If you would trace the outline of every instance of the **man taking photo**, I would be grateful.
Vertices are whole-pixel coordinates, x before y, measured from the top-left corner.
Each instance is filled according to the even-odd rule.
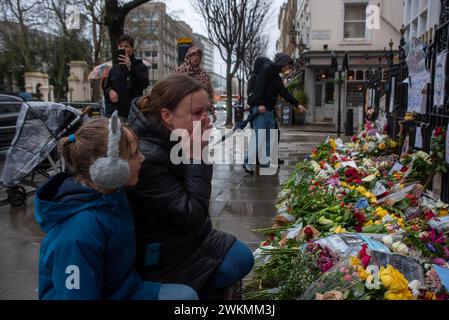
[[[107,110],[107,114],[112,114],[113,111],[118,110],[118,115],[127,121],[129,112],[131,101],[143,94],[143,90],[148,87],[149,83],[148,70],[141,59],[134,58],[134,40],[131,36],[123,35],[117,40],[118,57],[110,71],[105,86],[105,95],[106,103],[109,104],[111,110]]]

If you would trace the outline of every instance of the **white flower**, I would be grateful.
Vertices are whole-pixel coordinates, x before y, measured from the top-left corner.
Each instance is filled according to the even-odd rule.
[[[386,246],[391,247],[393,244],[394,239],[393,239],[392,235],[387,235],[389,236],[384,236],[382,239],[382,241]]]
[[[373,175],[368,176],[361,180],[364,182],[371,182],[375,180],[376,178],[376,177],[373,173]]]
[[[397,242],[392,245],[392,247],[393,251],[400,254],[405,255],[407,255],[409,252],[408,248],[404,243],[400,242]]]
[[[412,293],[414,297],[418,297],[420,293],[420,289],[421,285],[420,281],[416,280],[411,281],[408,286],[412,291]]]
[[[321,168],[319,164],[315,161],[311,161],[311,166],[315,172],[316,173],[320,172],[321,170]]]
[[[379,269],[377,266],[371,265],[365,270],[370,274],[366,280],[365,285],[368,290],[371,290],[376,289],[376,290],[380,289],[380,286],[381,282],[379,278]]]

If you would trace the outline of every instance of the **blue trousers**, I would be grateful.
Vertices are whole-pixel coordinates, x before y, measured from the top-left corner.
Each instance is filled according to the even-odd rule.
[[[198,300],[199,298],[195,290],[190,287],[185,285],[175,284],[162,284],[160,288],[159,296],[159,300]]]
[[[237,239],[232,247],[228,251],[221,264],[211,279],[208,285],[211,288],[226,288],[231,286],[246,276],[252,269],[254,265],[254,258],[252,253],[248,246]]]
[[[275,120],[274,111],[267,110],[266,112],[257,116],[253,122],[253,126],[255,131],[255,137],[253,137],[249,143],[249,148],[248,153],[245,159],[245,163],[254,164],[256,163],[256,152],[258,152],[259,157],[259,162],[262,164],[266,164],[270,163],[271,144],[270,141],[270,130],[276,129],[276,125]],[[265,141],[260,141],[259,137],[264,135],[261,135],[260,130],[265,130]],[[258,111],[258,106],[252,108],[252,112],[254,113]],[[265,151],[265,154],[262,153]]]

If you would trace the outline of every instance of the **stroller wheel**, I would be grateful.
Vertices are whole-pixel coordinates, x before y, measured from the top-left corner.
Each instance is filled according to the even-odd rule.
[[[11,187],[7,189],[8,200],[11,206],[14,207],[24,206],[26,202],[26,191],[24,187],[20,186],[14,186],[16,187]]]

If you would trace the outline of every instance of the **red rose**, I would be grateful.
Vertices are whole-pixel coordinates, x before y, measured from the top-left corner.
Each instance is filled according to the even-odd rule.
[[[357,212],[354,214],[354,218],[357,220],[358,224],[359,225],[363,226],[365,224],[366,220],[366,219],[363,213]]]
[[[356,226],[354,227],[356,232],[361,233],[363,232],[363,228],[360,226]]]
[[[304,230],[304,234],[306,235],[306,240],[312,239],[314,237],[314,233],[312,229],[310,227],[306,227]]]
[[[407,166],[403,166],[400,171],[403,173],[407,172],[409,168]]]
[[[345,203],[343,202],[341,202],[340,205],[340,207],[344,208],[345,207]]]
[[[441,127],[439,127],[435,129],[435,137],[439,137],[439,136],[443,135],[444,131],[443,133],[443,128]]]
[[[362,264],[365,269],[367,268],[371,260],[371,256],[368,255],[367,252],[368,247],[365,243],[362,247],[361,251],[359,252],[359,256],[361,260]]]
[[[424,216],[427,221],[432,220],[435,216],[434,212],[432,210],[428,210],[428,212],[427,210]]]
[[[357,141],[357,137],[355,136],[354,137],[353,135],[352,140],[354,143]]]

